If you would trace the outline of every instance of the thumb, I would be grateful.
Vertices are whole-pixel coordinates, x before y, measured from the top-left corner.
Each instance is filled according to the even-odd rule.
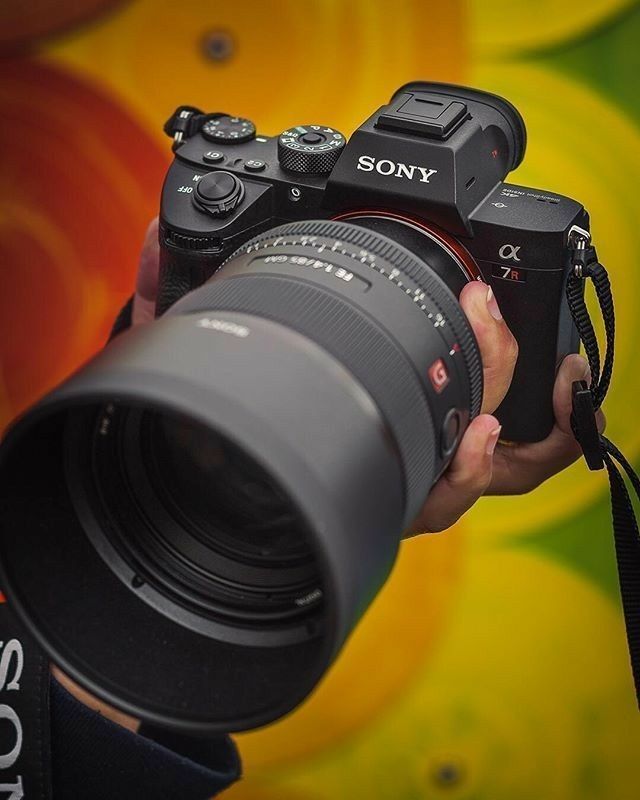
[[[515,368],[518,352],[518,347],[515,339],[502,317],[492,289],[482,282],[476,281],[466,285],[460,295],[460,304],[474,331],[481,352],[484,376],[484,394],[482,408],[483,413],[491,413],[497,408],[509,388]]]
[[[136,283],[136,290],[134,298],[132,320],[134,325],[154,319],[159,273],[158,217],[150,223],[146,233],[139,261]]]

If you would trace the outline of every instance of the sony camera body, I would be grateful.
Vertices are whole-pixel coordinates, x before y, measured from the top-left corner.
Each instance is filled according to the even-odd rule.
[[[523,159],[527,135],[521,115],[510,103],[494,95],[451,85],[419,82],[403,86],[348,139],[330,126],[294,125],[276,137],[259,136],[252,121],[220,113],[205,114],[192,107],[180,107],[166,124],[165,131],[174,138],[175,159],[168,172],[162,194],[160,231],[161,275],[157,311],[159,315],[189,291],[201,285],[248,239],[283,222],[319,218],[355,221],[366,217],[383,231],[387,220],[402,222],[406,236],[402,244],[419,256],[435,241],[455,258],[466,280],[481,279],[492,287],[500,308],[519,345],[519,358],[511,388],[498,413],[505,440],[536,441],[545,438],[553,426],[552,392],[557,366],[564,356],[577,350],[578,340],[564,297],[571,233],[588,230],[588,214],[580,203],[559,194],[502,182]]]

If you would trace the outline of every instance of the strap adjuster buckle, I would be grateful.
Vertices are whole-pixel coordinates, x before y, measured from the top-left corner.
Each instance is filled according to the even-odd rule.
[[[585,380],[572,382],[572,419],[575,436],[582,449],[587,464],[590,470],[602,470],[604,466],[600,436],[597,426],[592,394]]]

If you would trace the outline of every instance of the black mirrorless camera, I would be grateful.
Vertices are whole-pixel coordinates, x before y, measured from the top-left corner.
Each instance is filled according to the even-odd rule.
[[[160,222],[161,266],[158,319],[120,334],[97,357],[22,417],[7,434],[1,453],[2,587],[54,661],[87,689],[137,717],[190,731],[239,730],[264,724],[291,710],[313,688],[386,578],[393,564],[400,539],[448,463],[470,418],[479,413],[483,388],[479,348],[456,299],[465,282],[481,279],[491,286],[521,350],[513,384],[498,413],[506,440],[535,441],[546,437],[553,425],[552,390],[557,365],[578,343],[564,294],[572,238],[587,236],[588,217],[580,203],[556,194],[502,182],[524,156],[526,134],[522,118],[510,102],[480,91],[430,82],[404,85],[349,138],[324,125],[293,125],[277,137],[260,136],[248,119],[181,106],[166,124],[176,152],[163,188]]]

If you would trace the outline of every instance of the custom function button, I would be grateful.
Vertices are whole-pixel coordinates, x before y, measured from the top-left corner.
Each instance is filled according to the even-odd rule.
[[[207,163],[219,163],[224,160],[225,156],[221,151],[211,150],[204,153],[202,159]]]
[[[247,171],[254,172],[261,172],[266,168],[267,164],[266,162],[260,159],[249,159],[244,162],[244,167]]]

